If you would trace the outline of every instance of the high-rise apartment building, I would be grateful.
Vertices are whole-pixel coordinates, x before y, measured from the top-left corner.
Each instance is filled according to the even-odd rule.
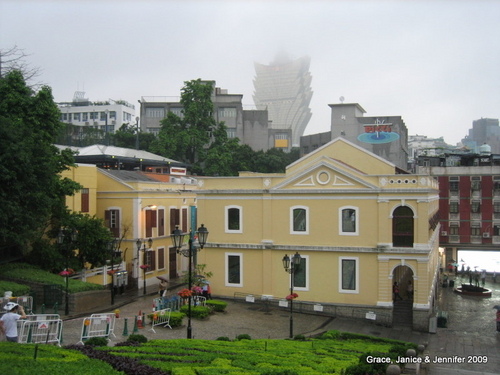
[[[438,180],[440,188],[439,198],[440,224],[440,246],[445,249],[446,264],[459,260],[459,250],[480,250],[493,252],[497,251],[500,244],[500,155],[491,153],[489,145],[482,145],[479,153],[446,154],[439,156],[428,156],[422,155],[418,157],[418,173],[432,175]]]
[[[461,142],[473,152],[479,152],[479,147],[486,143],[491,147],[492,153],[500,153],[500,128],[498,119],[487,118],[483,118],[473,121],[472,129],[469,129],[469,134]]]
[[[291,130],[291,139],[286,137],[286,132],[276,137],[276,146],[299,147],[300,139],[312,115],[309,105],[312,97],[311,83],[312,77],[309,71],[310,57],[304,57],[294,60],[284,56],[278,56],[270,65],[255,63],[256,76],[253,81],[255,90],[253,97],[257,109],[267,109],[271,123],[271,127],[277,131]]]

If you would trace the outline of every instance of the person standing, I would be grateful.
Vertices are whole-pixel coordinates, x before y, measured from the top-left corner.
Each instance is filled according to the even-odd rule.
[[[402,296],[401,298],[400,293],[398,282],[394,282],[393,287],[393,301],[396,301],[396,299],[402,300]]]
[[[493,283],[496,283],[496,271],[494,270],[492,275]]]
[[[13,302],[8,302],[3,309],[7,311],[0,320],[0,332],[4,333],[8,342],[18,342],[18,338],[17,321],[20,319],[25,319],[26,317],[23,307]]]
[[[407,290],[407,296],[409,300],[413,300],[413,296],[414,292],[413,285],[411,280],[408,281]]]
[[[485,286],[486,278],[486,271],[487,270],[483,269],[481,275],[481,283],[483,287]]]
[[[167,281],[163,279],[161,279],[159,285],[159,293],[160,297],[165,297],[168,285]]]

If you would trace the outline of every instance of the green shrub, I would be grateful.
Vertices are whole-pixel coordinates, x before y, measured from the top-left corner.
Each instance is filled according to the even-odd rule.
[[[25,296],[29,295],[30,291],[30,287],[29,286],[13,282],[7,281],[0,281],[0,297],[4,296],[6,291],[11,291],[13,296],[17,297],[18,296]]]
[[[251,336],[247,334],[241,334],[236,337],[236,340],[240,341],[241,340],[251,340]]]
[[[52,284],[65,286],[66,279],[57,274],[54,274],[43,270],[36,266],[24,263],[11,263],[0,266],[0,274],[6,278],[11,278],[17,281],[35,282],[45,284]],[[94,290],[102,290],[106,288],[105,286],[101,285],[84,282],[70,278],[68,284],[70,293],[75,293]]]
[[[298,334],[300,335],[295,335],[293,339],[299,341],[305,341],[306,339],[304,335],[302,334]]]
[[[223,337],[219,337],[215,340],[222,341],[231,341],[228,337],[222,336]]]
[[[206,305],[211,307],[214,310],[212,311],[220,312],[224,312],[228,304],[227,302],[220,300],[207,300],[206,303]]]
[[[91,337],[84,342],[84,345],[91,346],[107,346],[108,342],[108,339],[105,337]]]
[[[127,338],[127,342],[140,343],[147,343],[148,341],[148,340],[144,335],[136,334],[132,334]]]
[[[173,328],[182,326],[182,324],[183,318],[187,315],[181,312],[175,311],[171,313],[169,325]],[[151,322],[153,321],[153,313],[151,313],[147,315],[148,321]]]
[[[191,306],[191,316],[192,318],[201,319],[208,317],[211,311],[211,308],[206,306]],[[186,315],[187,317],[189,308],[188,304],[183,306],[182,305],[180,311]]]

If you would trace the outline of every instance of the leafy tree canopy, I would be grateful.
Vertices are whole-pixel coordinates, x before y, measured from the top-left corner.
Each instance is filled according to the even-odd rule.
[[[4,257],[20,255],[28,250],[30,243],[42,236],[53,211],[64,205],[63,196],[72,195],[79,185],[68,179],[61,179],[59,173],[68,168],[73,162],[73,155],[70,150],[60,151],[53,144],[61,126],[59,119],[59,110],[53,100],[51,89],[44,85],[37,93],[28,87],[21,72],[13,70],[0,79],[0,207],[0,250]]]

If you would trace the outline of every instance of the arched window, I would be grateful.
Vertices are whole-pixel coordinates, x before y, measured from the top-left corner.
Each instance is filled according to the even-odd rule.
[[[358,235],[358,207],[351,207],[345,206],[347,207],[340,207],[339,212],[339,233],[342,235]]]
[[[395,209],[393,215],[393,247],[413,247],[414,237],[414,216],[413,212],[411,208],[404,206],[402,206]]]
[[[242,206],[226,206],[225,211],[225,233],[242,233],[243,231],[242,210]]]
[[[290,232],[293,234],[308,234],[308,207],[302,206],[295,206],[290,208]]]

